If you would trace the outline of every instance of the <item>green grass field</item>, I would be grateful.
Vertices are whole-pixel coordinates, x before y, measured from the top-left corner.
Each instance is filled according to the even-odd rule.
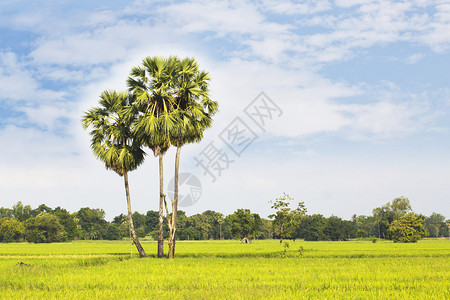
[[[272,240],[243,244],[238,241],[181,241],[176,243],[176,253],[178,257],[174,260],[150,258],[139,259],[133,247],[133,258],[130,258],[130,242],[85,241],[51,244],[34,244],[22,243],[0,244],[0,299],[34,299],[38,298],[57,299],[159,299],[168,297],[178,299],[264,299],[292,298],[299,299],[450,299],[450,240],[424,240],[414,244],[395,244],[389,241],[312,242],[290,241],[287,255],[278,241]],[[156,242],[142,242],[149,255],[156,252]],[[302,257],[299,251],[301,245],[304,249]],[[31,266],[19,266],[18,261]]]

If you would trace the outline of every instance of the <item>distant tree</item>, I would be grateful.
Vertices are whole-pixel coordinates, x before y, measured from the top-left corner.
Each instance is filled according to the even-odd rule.
[[[211,210],[206,211],[202,213],[206,218],[207,223],[208,221],[209,227],[208,225],[209,230],[207,234],[209,239],[220,239],[221,232],[221,227],[220,223],[222,219],[223,222],[224,215],[221,213],[216,212]]]
[[[323,215],[319,214],[314,214],[312,215],[308,215],[303,218],[298,229],[298,236],[308,241],[316,241],[327,240],[327,236],[324,234],[324,230],[327,224],[327,219]]]
[[[118,225],[122,224],[125,221],[127,221],[128,217],[122,213],[119,215],[114,217],[112,223],[114,223]]]
[[[42,212],[50,213],[53,212],[52,208],[44,204],[40,204],[36,210],[38,213],[38,214]]]
[[[119,231],[120,238],[129,237],[130,235],[129,229],[128,216],[123,214],[121,214],[119,215],[114,217],[111,223],[117,225],[117,227]]]
[[[66,232],[67,238],[69,240],[73,240],[77,238],[79,238],[80,233],[78,229],[77,223],[75,219],[74,215],[70,214],[67,210],[62,208],[58,206],[53,210],[52,214],[56,216],[58,219],[60,224],[64,227],[64,231]]]
[[[189,225],[188,221],[188,217],[187,217],[185,212],[180,210],[178,211],[177,222],[177,239],[181,240],[185,240],[189,238],[188,237],[186,233],[186,229],[187,229]]]
[[[157,239],[158,237],[158,232],[159,216],[159,212],[157,211],[149,210],[151,211],[147,211],[146,215],[145,228],[146,232],[150,234],[154,239]]]
[[[377,225],[378,225],[376,220],[375,217],[371,216],[366,216],[362,215],[358,216],[354,215],[352,218],[352,222],[353,222],[356,228],[358,238],[359,237],[364,237],[377,236],[378,232],[377,229],[378,229]]]
[[[373,209],[373,215],[376,220],[378,232],[377,236],[380,238],[391,239],[389,228],[391,224],[394,220],[399,220],[400,217],[412,211],[412,209],[408,198],[402,196],[394,199],[391,203],[388,203],[381,207]]]
[[[146,215],[140,213],[136,211],[137,212],[134,212],[132,216],[135,230],[136,230],[136,235],[141,238],[145,237],[147,233],[145,229],[146,217]]]
[[[25,239],[29,242],[39,243],[43,243],[60,242],[66,240],[66,234],[63,227],[59,222],[58,218],[54,215],[43,212],[33,218],[27,219],[25,222]]]
[[[9,242],[18,241],[22,239],[24,234],[25,228],[22,222],[18,221],[18,220],[7,217],[0,219],[0,242]]]
[[[110,223],[107,228],[105,235],[105,239],[108,240],[118,240],[122,238],[121,234],[120,233],[119,225],[118,225],[115,223]]]
[[[191,216],[190,216],[187,221],[188,221],[188,226],[192,228],[188,233],[190,237],[190,239],[205,240],[212,238],[213,226],[209,221],[208,216],[204,214],[196,214]]]
[[[390,231],[392,235],[393,242],[401,242],[405,243],[416,242],[426,235],[426,231],[423,226],[423,222],[424,216],[418,215],[414,213],[409,213],[403,216],[402,216],[397,220],[393,221],[390,227]]]
[[[272,239],[274,236],[272,221],[267,219],[261,218],[261,225],[259,237],[261,239]]]
[[[259,235],[259,231],[261,226],[261,217],[257,214],[252,214],[249,209],[238,209],[232,214],[226,217],[229,219],[233,235],[238,238],[250,240],[255,238]]]
[[[33,217],[31,208],[29,205],[25,206],[23,205],[21,201],[18,201],[12,208],[12,213],[15,219],[16,219],[22,222],[32,217]]]
[[[447,236],[450,236],[450,219],[447,219],[445,223],[447,227],[448,231],[447,232]]]
[[[295,238],[295,230],[298,226],[301,221],[301,218],[305,216],[307,210],[303,202],[299,202],[297,207],[294,211],[289,207],[290,203],[294,199],[285,193],[274,201],[270,201],[272,204],[271,208],[276,210],[276,214],[269,215],[269,219],[273,219],[272,224],[275,235],[281,239],[286,239]]]
[[[97,240],[102,239],[108,225],[107,221],[104,218],[106,213],[101,209],[92,209],[88,207],[80,209],[76,214],[79,224],[84,234],[84,239]]]
[[[356,228],[355,224],[350,221],[344,220],[340,218],[335,216],[330,216],[327,220],[325,227],[323,231],[325,236],[327,240],[337,241],[342,240],[348,240],[349,238],[356,237]]]
[[[425,229],[428,231],[430,237],[435,237],[444,236],[448,233],[448,229],[445,223],[445,218],[443,215],[433,212],[430,217],[427,217],[424,222]]]
[[[0,208],[0,218],[6,218],[4,217],[13,218],[13,213],[12,209],[1,207]]]

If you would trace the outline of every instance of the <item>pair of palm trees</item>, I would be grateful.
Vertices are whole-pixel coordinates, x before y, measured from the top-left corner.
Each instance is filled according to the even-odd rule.
[[[172,56],[167,58],[159,57],[148,57],[143,60],[142,65],[133,68],[127,81],[129,88],[128,92],[104,91],[100,97],[100,106],[87,111],[82,119],[82,126],[86,129],[92,126],[91,137],[91,147],[95,155],[104,162],[107,169],[111,169],[124,178],[128,209],[128,220],[130,224],[130,233],[141,257],[147,256],[135,234],[132,220],[128,182],[128,172],[133,170],[143,163],[145,154],[143,146],[149,147],[159,159],[160,188],[159,205],[158,257],[163,257],[163,222],[165,216],[169,227],[169,258],[174,258],[178,202],[178,178],[181,147],[187,143],[198,142],[202,139],[204,130],[210,127],[212,122],[212,116],[218,111],[218,104],[210,98],[208,89],[210,77],[207,73],[199,69],[197,61],[191,57],[182,59]],[[163,187],[163,157],[171,145],[176,147],[175,168],[175,183],[174,198],[171,204],[173,214],[169,214]],[[164,205],[166,209],[166,216],[164,214]]]

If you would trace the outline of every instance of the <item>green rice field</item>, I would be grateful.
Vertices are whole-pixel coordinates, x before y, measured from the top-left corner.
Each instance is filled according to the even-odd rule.
[[[0,244],[0,299],[7,299],[231,299],[450,299],[450,240],[423,240],[413,244],[397,244],[390,241],[377,241],[319,242],[290,241],[287,251],[276,239],[245,244],[238,241],[179,241],[176,245],[176,260],[150,258],[140,259],[128,241],[79,241],[67,243],[43,244],[16,243]],[[148,254],[156,253],[156,241],[142,242]],[[17,265],[20,261],[26,265]]]

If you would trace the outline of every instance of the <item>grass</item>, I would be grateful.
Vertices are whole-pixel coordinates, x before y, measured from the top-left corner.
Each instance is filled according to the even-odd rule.
[[[148,299],[168,297],[176,299],[284,299],[288,298],[309,299],[450,299],[450,240],[437,240],[420,241],[415,244],[397,244],[387,241],[315,242],[291,241],[286,257],[283,253],[284,247],[274,240],[243,244],[238,241],[181,241],[176,244],[177,259],[173,260],[152,258],[139,259],[133,248],[133,258],[130,258],[130,246],[129,242],[84,241],[56,244],[0,244],[0,299],[56,299],[60,298],[81,299]],[[143,246],[150,254],[156,251],[156,242],[144,242]],[[17,262],[23,262],[31,266],[18,266]],[[299,253],[300,246],[304,249],[302,258]]]

